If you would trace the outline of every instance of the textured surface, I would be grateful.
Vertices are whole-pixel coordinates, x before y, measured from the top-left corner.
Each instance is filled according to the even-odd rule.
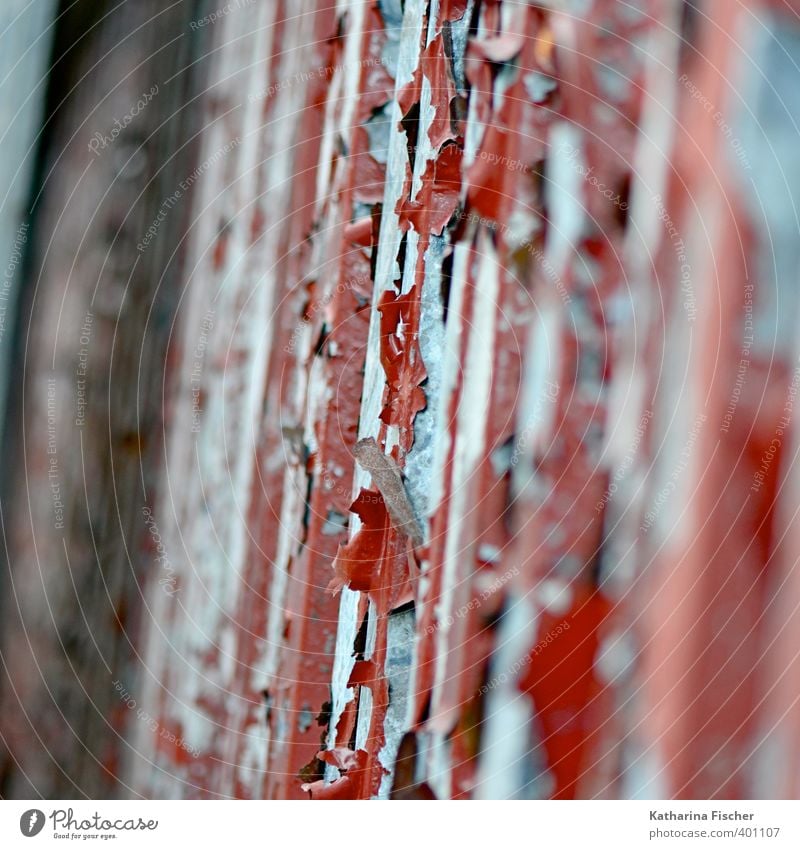
[[[113,698],[124,740],[108,769],[129,793],[147,796],[346,799],[353,798],[797,797],[800,738],[796,428],[793,417],[800,376],[797,324],[800,26],[792,3],[709,1],[700,10],[676,0],[566,0],[533,4],[503,0],[252,0],[203,20],[181,10],[184,31],[203,35],[179,72],[191,97],[146,117],[194,122],[151,190],[119,265],[150,269],[136,310],[161,302],[160,327],[149,336],[149,318],[126,319],[128,356],[144,358],[116,385],[128,388],[117,409],[132,414],[120,446],[112,429],[90,453],[123,501],[131,567],[115,566],[133,648],[118,654],[98,717]],[[47,367],[42,343],[27,378],[43,410]],[[92,361],[109,365],[114,314],[92,342]],[[50,259],[41,272],[48,298],[62,298],[61,268]],[[132,452],[144,475],[115,476],[119,450]],[[11,541],[13,564],[30,555],[18,518]],[[35,531],[58,563],[63,542],[45,525]],[[20,425],[28,438],[46,439],[42,411]],[[64,299],[78,332],[86,309],[72,290]],[[26,454],[15,466],[18,481],[42,478]],[[90,292],[98,272],[78,268],[76,280]],[[144,73],[130,85],[129,99],[151,85]],[[76,562],[94,574],[85,550]]]

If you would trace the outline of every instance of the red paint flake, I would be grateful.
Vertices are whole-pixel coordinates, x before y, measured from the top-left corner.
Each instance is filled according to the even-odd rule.
[[[399,426],[407,431],[414,418],[426,405],[425,395],[420,386],[427,376],[419,347],[418,333],[415,329],[419,307],[415,287],[405,295],[398,295],[390,291],[385,292],[378,308],[381,314],[381,362],[387,377],[388,389],[388,398],[380,419],[387,424]]]
[[[576,587],[576,600],[568,614],[560,618],[545,612],[540,616],[540,625],[536,640],[529,653],[531,660],[519,683],[520,689],[531,695],[536,708],[548,764],[556,783],[553,799],[571,799],[578,795],[580,779],[591,766],[592,736],[596,731],[596,716],[590,708],[602,688],[594,675],[594,663],[598,645],[598,630],[610,612],[610,604],[598,593]],[[554,635],[551,643],[546,642],[548,635]]]
[[[310,794],[311,798],[321,800],[352,799],[361,798],[362,787],[367,771],[367,752],[363,750],[354,751],[347,748],[338,748],[328,751],[320,752],[318,756],[320,760],[338,768],[343,774],[340,778],[327,785],[322,780],[303,785],[302,789]]]
[[[406,230],[413,226],[418,233],[429,233],[435,235],[441,235],[445,227],[451,219],[458,206],[461,189],[461,175],[462,149],[456,144],[451,142],[444,145],[436,159],[428,162],[423,178],[424,189],[421,200],[411,201],[399,201],[398,208],[401,229]]]
[[[352,589],[368,593],[374,588],[385,547],[385,539],[391,525],[390,518],[382,497],[377,490],[362,489],[349,509],[358,515],[362,522],[362,526],[352,539],[345,545],[341,546],[334,562],[335,577],[330,581],[329,590],[337,594],[343,586],[348,586]]]

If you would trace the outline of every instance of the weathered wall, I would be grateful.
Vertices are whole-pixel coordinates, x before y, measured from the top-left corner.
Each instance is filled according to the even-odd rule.
[[[136,368],[116,380],[151,384],[145,421],[126,393],[111,402],[127,424],[121,438],[145,477],[105,480],[93,491],[120,493],[136,544],[125,547],[144,592],[119,591],[138,613],[105,703],[116,701],[127,745],[111,771],[129,793],[160,797],[355,798],[793,797],[797,794],[798,715],[797,500],[795,401],[800,375],[797,342],[797,109],[800,38],[797,4],[597,0],[527,3],[504,0],[303,0],[293,3],[242,0],[220,10],[182,11],[203,74],[203,87],[163,117],[170,127],[193,115],[197,144],[177,166],[168,155],[119,264],[124,271],[152,269],[136,307],[146,314],[163,286],[168,327],[151,339],[140,318],[124,322]],[[44,410],[47,353],[40,342],[36,403]],[[53,303],[69,259],[43,272]],[[86,551],[78,562],[95,578],[99,567]],[[98,279],[94,269],[79,275],[88,291]],[[91,355],[110,363],[111,341]]]
[[[793,251],[791,109],[778,98],[797,83],[788,61],[772,69],[770,36],[794,50],[788,13],[708,3],[698,13],[675,3],[388,2],[303,4],[289,19],[280,6],[255,6],[215,24],[220,53],[213,102],[237,116],[227,133],[246,139],[202,206],[173,393],[172,445],[160,504],[180,593],[156,593],[148,666],[155,671],[154,704],[202,755],[181,760],[162,750],[156,762],[200,792],[278,797],[461,796],[792,795],[791,775],[763,780],[759,768],[780,734],[793,741],[791,691],[773,633],[790,624],[775,609],[778,582],[794,579],[792,556],[779,550],[777,487],[791,485],[789,462],[775,458],[757,494],[749,490],[790,391],[794,344],[779,325],[794,326]],[[779,261],[758,288],[763,319],[759,344],[748,346],[747,301],[755,265],[779,221],[786,234]],[[192,436],[190,367],[204,315],[221,292],[203,360],[202,413]],[[766,23],[755,71],[736,37],[753,13]],[[383,473],[356,459],[355,441],[372,437],[391,461]],[[749,398],[737,383],[736,351],[750,349]],[[411,509],[421,530],[400,527]],[[159,789],[183,794],[168,774]],[[778,96],[762,81],[776,76]]]
[[[0,769],[3,797],[97,798],[130,794],[120,772],[134,715],[121,700],[114,683],[139,677],[136,642],[144,586],[149,582],[149,538],[141,510],[160,475],[161,371],[181,276],[175,250],[191,213],[186,200],[161,227],[163,240],[146,253],[136,249],[176,171],[193,170],[193,136],[199,128],[191,110],[194,60],[199,43],[185,37],[194,9],[180,4],[166,9],[156,0],[124,4],[109,15],[111,5],[90,0],[70,5],[58,19],[47,93],[40,168],[29,203],[29,258],[19,277],[20,294],[14,359],[10,366],[10,413],[3,450],[2,510],[4,545],[9,567],[4,573],[1,626],[3,673],[0,689]]]
[[[0,255],[5,263],[0,281],[0,360],[7,363],[11,358],[21,277],[27,251],[30,228],[28,202],[35,169],[47,82],[56,0],[42,0],[32,3],[21,0],[7,0],[0,12],[0,122],[4,154],[0,162]],[[11,370],[4,370],[0,378],[0,438],[5,420],[4,414]]]

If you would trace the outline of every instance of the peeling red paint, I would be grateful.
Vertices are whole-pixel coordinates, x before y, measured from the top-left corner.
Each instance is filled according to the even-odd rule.
[[[197,576],[186,566],[177,578],[181,589],[236,586],[212,625],[233,635],[192,645],[193,657],[214,682],[217,694],[189,692],[190,707],[242,737],[227,748],[210,739],[197,762],[159,745],[158,757],[199,778],[197,794],[326,799],[618,796],[653,785],[678,798],[745,796],[756,785],[739,764],[758,757],[757,731],[772,721],[797,750],[798,720],[793,698],[800,671],[768,613],[777,581],[795,587],[796,522],[785,507],[793,442],[771,451],[796,363],[786,350],[754,349],[730,426],[720,431],[736,380],[747,309],[766,309],[767,294],[746,289],[764,239],[713,117],[676,79],[685,66],[710,102],[732,103],[722,68],[744,61],[731,36],[744,18],[712,3],[722,24],[698,32],[699,59],[681,54],[670,4],[593,1],[584,16],[550,6],[458,0],[435,4],[406,0],[403,27],[388,3],[346,4],[284,19],[285,4],[275,4],[272,48],[260,73],[272,84],[299,74],[298,82],[253,106],[266,124],[251,161],[262,159],[252,210],[222,229],[216,205],[197,261],[214,283],[240,286],[221,309],[228,337],[208,354],[216,382],[203,405],[231,392],[224,414],[244,408],[253,374],[262,382],[248,428],[221,432],[250,453],[250,475],[230,500],[246,519],[235,562]],[[247,345],[237,335],[253,294],[243,281],[263,276],[268,292]],[[219,479],[232,463],[215,433],[199,450]],[[699,323],[687,321],[683,263],[690,263]],[[318,72],[302,77],[309,60],[285,46],[312,44]],[[183,709],[161,695],[158,710],[168,728]],[[670,135],[657,151],[650,136],[670,112]],[[795,793],[797,776],[781,776],[775,795]],[[268,163],[291,149],[280,181]],[[240,247],[257,258],[239,280]],[[506,710],[514,712],[515,732],[501,735]],[[796,611],[782,611],[791,633],[797,633]],[[176,466],[183,474],[196,458],[187,453]],[[269,333],[266,355],[252,339]]]

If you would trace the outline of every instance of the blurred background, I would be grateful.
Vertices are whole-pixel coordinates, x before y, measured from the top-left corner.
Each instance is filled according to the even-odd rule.
[[[800,790],[800,476],[796,470],[800,237],[800,5],[794,0],[223,0],[4,0],[0,14],[0,430],[0,514],[4,564],[0,577],[0,795],[4,798],[796,798]]]

